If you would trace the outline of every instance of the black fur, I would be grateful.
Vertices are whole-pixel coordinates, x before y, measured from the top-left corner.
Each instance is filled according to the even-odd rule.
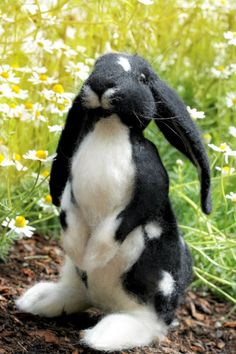
[[[79,148],[80,143],[89,131],[93,129],[97,121],[102,118],[109,118],[110,113],[116,113],[124,124],[129,128],[133,162],[135,166],[135,181],[132,198],[117,217],[121,221],[114,237],[117,242],[123,242],[129,233],[138,226],[142,225],[145,247],[140,257],[127,273],[122,276],[123,288],[135,296],[142,302],[153,304],[157,312],[169,326],[173,319],[175,310],[187,286],[191,280],[192,268],[191,255],[186,245],[181,240],[176,221],[169,198],[169,182],[167,173],[162,163],[156,148],[153,144],[144,138],[143,131],[152,117],[169,142],[184,154],[198,167],[201,183],[201,199],[203,211],[208,214],[211,210],[210,185],[210,170],[206,153],[198,131],[191,119],[184,104],[174,91],[158,78],[148,63],[139,56],[132,56],[125,54],[106,54],[96,61],[94,70],[82,88],[81,92],[76,98],[70,111],[58,145],[56,159],[53,163],[50,182],[51,193],[54,204],[59,205],[61,196],[70,175],[70,161],[75,150]],[[100,107],[87,109],[84,94],[84,88],[87,84],[101,99],[104,92],[110,88],[117,89],[110,98],[112,106],[108,110]],[[174,291],[166,297],[158,288],[158,283],[162,277],[163,271],[167,272],[174,278]],[[162,231],[160,238],[150,239],[145,231],[145,226],[150,222],[155,222],[161,227]],[[127,58],[131,65],[131,70],[126,72],[117,62],[119,55]],[[62,211],[61,218],[62,226],[66,227],[66,218]],[[87,277],[85,273],[82,280],[87,284]],[[74,203],[76,199],[72,192],[71,197]]]
[[[154,145],[150,141],[146,140],[140,132],[131,129],[130,134],[131,145],[132,145],[133,158],[136,168],[136,178],[133,198],[127,206],[117,218],[123,218],[116,233],[116,239],[122,241],[124,240],[128,233],[132,231],[136,227],[156,218],[161,215],[165,215],[167,203],[169,203],[168,198],[169,183],[167,174],[161,161],[158,153]]]
[[[78,274],[84,284],[87,289],[88,287],[88,279],[87,274],[84,270],[83,272],[79,267],[76,267],[77,274]]]
[[[172,89],[159,79],[150,66],[145,60],[137,55],[133,56],[125,54],[106,54],[97,60],[94,71],[85,83],[101,96],[102,93],[109,88],[119,88],[112,100],[112,112],[117,113],[123,122],[127,125],[137,130],[143,130],[147,125],[151,118],[154,118],[156,123],[165,136],[169,141],[173,145],[184,154],[198,167],[201,184],[201,198],[203,211],[208,214],[211,210],[210,179],[210,170],[206,153],[198,131],[190,117],[183,102]],[[76,147],[77,147],[85,134],[94,124],[96,117],[106,116],[110,113],[100,108],[93,110],[87,110],[83,104],[83,87],[81,93],[76,97],[68,115],[65,127],[61,135],[57,150],[57,156],[53,163],[50,181],[50,189],[54,204],[59,206],[61,195],[64,189],[69,173],[70,160]],[[124,72],[123,68],[117,64],[117,60],[120,55],[127,58],[130,62],[132,68],[131,72]]]
[[[63,229],[64,230],[65,230],[69,227],[68,226],[66,219],[66,212],[63,210],[61,211],[59,216],[61,225]]]

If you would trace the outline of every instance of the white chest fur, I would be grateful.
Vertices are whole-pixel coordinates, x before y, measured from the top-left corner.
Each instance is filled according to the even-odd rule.
[[[109,117],[99,120],[92,131],[85,137],[74,156],[72,163],[73,191],[78,204],[82,211],[86,220],[91,227],[95,227],[105,216],[120,208],[123,209],[127,204],[132,194],[135,172],[135,168],[132,159],[132,150],[130,141],[128,128],[122,123],[117,115],[114,114]]]

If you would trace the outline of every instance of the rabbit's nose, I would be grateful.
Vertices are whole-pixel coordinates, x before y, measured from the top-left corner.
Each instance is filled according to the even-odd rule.
[[[89,83],[92,90],[98,95],[98,96],[100,100],[105,91],[107,91],[107,90],[115,87],[115,84],[113,80],[108,79],[100,78],[100,80],[97,78]]]

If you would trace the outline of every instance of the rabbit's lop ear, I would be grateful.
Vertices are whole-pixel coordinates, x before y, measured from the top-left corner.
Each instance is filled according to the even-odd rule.
[[[156,103],[156,112],[155,121],[161,131],[170,143],[190,159],[193,164],[197,166],[201,187],[201,205],[204,213],[209,214],[212,208],[211,203],[210,171],[208,159],[200,134],[194,122],[192,121],[184,103],[178,96],[175,91],[170,88],[154,74],[151,85],[151,89]]]
[[[74,151],[82,129],[84,124],[85,118],[85,112],[82,106],[81,101],[81,97],[79,94],[75,99],[72,106],[69,111],[64,128],[61,134],[57,148],[57,153],[56,157],[53,162],[51,172],[49,184],[53,203],[57,206],[60,206],[60,198],[64,189],[69,176],[70,161]]]

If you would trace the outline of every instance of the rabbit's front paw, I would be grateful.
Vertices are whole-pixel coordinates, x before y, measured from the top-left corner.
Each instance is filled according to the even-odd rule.
[[[111,242],[103,242],[91,240],[88,244],[87,249],[85,253],[82,268],[88,271],[92,271],[97,268],[101,268],[105,266],[115,255],[117,252],[119,248],[119,244],[112,240],[109,241]]]
[[[61,284],[49,282],[42,282],[35,285],[28,290],[18,299],[17,298],[16,304],[19,310],[23,312],[28,312],[37,315],[48,317],[52,317],[61,315],[64,311],[65,303],[64,295],[60,285]]]

